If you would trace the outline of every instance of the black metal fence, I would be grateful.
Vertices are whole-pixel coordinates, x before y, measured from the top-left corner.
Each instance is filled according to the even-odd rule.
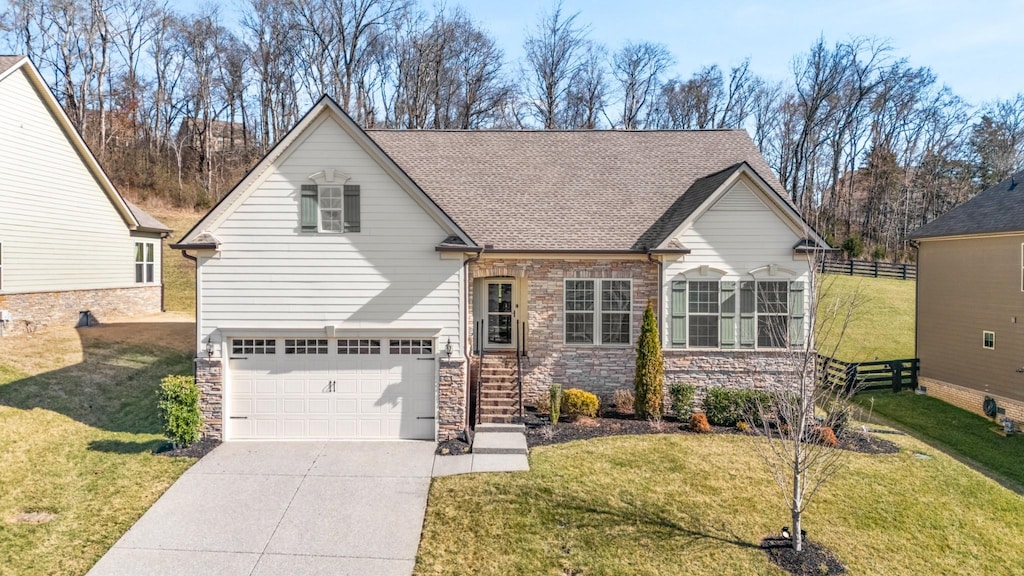
[[[917,264],[883,262],[864,260],[844,260],[822,259],[820,273],[830,273],[881,278],[893,278],[907,280],[917,280]]]
[[[858,393],[875,390],[890,390],[897,392],[903,389],[916,389],[918,385],[919,359],[915,358],[852,363],[818,355],[820,373],[825,384],[831,386],[840,386]]]

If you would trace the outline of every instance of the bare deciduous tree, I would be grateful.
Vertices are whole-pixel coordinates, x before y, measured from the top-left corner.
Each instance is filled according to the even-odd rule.
[[[662,76],[673,62],[671,54],[664,45],[647,42],[628,42],[614,54],[612,61],[612,74],[618,83],[622,100],[622,111],[617,123],[622,129],[631,130],[646,127],[651,105],[656,97]]]
[[[803,546],[803,514],[819,489],[841,470],[846,452],[831,442],[825,430],[838,431],[840,435],[852,432],[839,426],[848,418],[850,400],[857,386],[828,387],[823,381],[824,364],[819,358],[819,352],[826,362],[834,357],[852,317],[862,298],[859,292],[831,290],[831,282],[822,282],[822,276],[816,273],[816,256],[809,258],[809,280],[806,287],[807,305],[803,320],[812,338],[802,339],[803,331],[784,323],[758,326],[758,338],[768,338],[786,350],[781,357],[787,376],[771,383],[762,396],[755,396],[752,405],[744,416],[748,424],[760,437],[755,444],[790,514],[792,547],[799,552]],[[801,306],[801,298],[785,302],[787,291],[758,291],[755,303],[759,311],[777,311],[788,306]],[[830,342],[829,350],[818,350],[816,342]]]
[[[527,66],[525,91],[531,101],[535,117],[545,129],[565,128],[564,110],[570,87],[570,82],[580,63],[581,54],[586,44],[586,29],[577,25],[578,12],[565,18],[560,1],[549,13],[542,14],[534,30],[528,33],[524,45]]]

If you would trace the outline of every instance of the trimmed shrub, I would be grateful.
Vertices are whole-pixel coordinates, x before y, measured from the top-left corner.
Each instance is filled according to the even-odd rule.
[[[652,301],[648,301],[644,314],[640,335],[637,346],[637,353],[634,386],[635,390],[634,403],[634,413],[642,419],[660,419],[663,413],[663,405],[664,365],[658,329]]]
[[[835,433],[831,427],[823,426],[825,427],[816,427],[812,429],[812,438],[814,442],[830,447],[836,447],[838,443],[838,440]]]
[[[198,441],[201,435],[202,417],[199,405],[200,393],[193,376],[170,375],[162,379],[160,388],[158,392],[159,399],[158,406],[165,434],[173,443],[177,447],[186,447]]]
[[[760,415],[757,406],[761,405],[764,411],[770,411],[771,396],[768,392],[742,389],[729,389],[718,387],[707,388],[703,402],[704,411],[711,423],[717,425],[730,427],[750,416],[754,424],[760,424]]]
[[[570,416],[585,416],[592,417],[596,416],[599,405],[599,399],[595,394],[579,389],[569,389],[562,394],[561,403],[561,410]]]
[[[553,425],[557,423],[559,418],[562,399],[562,389],[560,384],[552,384],[549,389],[550,421]]]
[[[625,414],[632,414],[634,411],[634,396],[632,392],[626,389],[619,389],[614,392],[613,401],[616,411]]]
[[[694,413],[690,418],[689,424],[691,431],[698,433],[711,433],[711,427],[705,414],[701,413]]]
[[[695,385],[676,382],[670,385],[669,394],[671,401],[671,408],[678,418],[683,419],[692,413],[696,389]]]

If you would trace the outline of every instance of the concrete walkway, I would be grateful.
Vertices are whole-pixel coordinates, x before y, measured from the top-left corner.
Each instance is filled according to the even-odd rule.
[[[151,575],[155,576],[188,574],[258,576],[309,574],[375,576],[412,574],[435,459],[433,442],[288,442],[260,443],[234,442],[221,445],[186,472],[89,572],[89,576]]]

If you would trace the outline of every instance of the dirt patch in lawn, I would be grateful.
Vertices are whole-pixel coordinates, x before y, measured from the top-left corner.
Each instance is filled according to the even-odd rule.
[[[660,421],[639,420],[633,415],[611,412],[601,417],[591,418],[583,417],[570,421],[562,418],[556,426],[551,426],[546,414],[528,411],[523,419],[526,429],[527,442],[530,447],[557,444],[573,441],[620,435],[669,434],[697,434],[691,430],[688,422],[682,422],[673,417],[667,417]],[[899,446],[889,441],[858,430],[852,430],[840,438],[839,448],[859,453],[872,454],[890,454],[899,452]],[[712,426],[711,434],[749,434],[734,427]]]
[[[846,573],[848,569],[827,549],[814,541],[804,538],[801,552],[796,552],[792,547],[791,540],[779,537],[766,537],[761,542],[761,547],[773,563],[795,576],[838,576]]]
[[[8,523],[15,524],[26,524],[33,525],[44,524],[49,522],[56,518],[56,514],[46,511],[26,511],[11,516],[7,519]]]

